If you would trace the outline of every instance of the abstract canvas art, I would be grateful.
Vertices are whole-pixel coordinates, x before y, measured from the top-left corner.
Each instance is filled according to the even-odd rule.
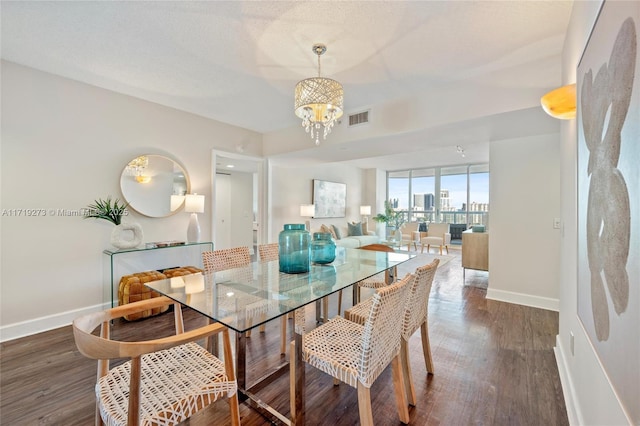
[[[577,70],[578,111],[577,115],[578,153],[578,315],[625,412],[633,424],[640,423],[640,299],[640,67],[638,24],[640,20],[640,4],[636,2],[604,2]]]
[[[346,184],[313,179],[313,202],[315,205],[315,211],[314,218],[346,217]]]

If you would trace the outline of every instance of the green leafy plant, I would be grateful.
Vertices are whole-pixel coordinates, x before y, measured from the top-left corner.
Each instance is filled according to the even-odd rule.
[[[391,201],[386,200],[384,204],[385,206],[385,213],[379,213],[373,218],[376,222],[385,223],[389,226],[392,226],[399,230],[406,221],[404,213],[405,212],[397,211],[392,207]]]
[[[94,201],[94,204],[89,204],[85,209],[83,217],[88,218],[103,219],[113,223],[113,224],[117,225],[121,224],[122,217],[129,214],[127,208],[129,204],[122,202],[118,199],[112,200],[109,195],[106,200],[98,199]]]

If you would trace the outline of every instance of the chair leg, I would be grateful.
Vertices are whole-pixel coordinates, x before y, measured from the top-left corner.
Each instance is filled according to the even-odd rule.
[[[281,316],[281,345],[280,349],[281,351],[281,355],[286,355],[286,351],[287,329],[287,317],[288,316],[285,315]]]
[[[429,337],[428,332],[428,325],[426,321],[421,324],[421,337],[426,368],[427,372],[434,375],[434,367],[431,353]]]
[[[446,253],[449,254],[448,245],[445,245]]]
[[[425,252],[424,251],[424,244],[421,244],[421,253]]]
[[[252,319],[250,318],[248,319],[247,320],[247,324],[249,328],[246,332],[245,335],[245,337],[250,338],[251,336],[251,330],[250,328],[252,324]]]
[[[409,404],[415,407],[416,403],[416,397],[415,390],[412,379],[410,363],[408,341],[403,338],[402,337],[401,342],[400,355],[402,367],[402,372],[406,395]]]
[[[439,252],[441,256],[442,254],[442,245],[439,246]]]
[[[264,324],[259,327],[259,331],[262,333],[264,333],[266,328],[266,324]],[[266,318],[266,314],[262,314],[261,316],[261,320],[264,321]]]
[[[395,391],[397,409],[400,421],[404,424],[409,424],[409,417],[407,395],[406,395],[401,363],[399,354],[393,358],[391,363],[392,367],[392,374]],[[360,385],[357,389],[360,390]]]
[[[296,383],[295,376],[296,368],[295,345],[295,340],[290,341],[290,354],[291,354],[289,363],[290,369],[290,407],[291,419],[296,419],[296,404],[295,400],[296,390]]]
[[[360,422],[361,426],[372,426],[373,422],[371,402],[370,393],[370,389],[358,382],[357,388],[358,398],[358,403]]]

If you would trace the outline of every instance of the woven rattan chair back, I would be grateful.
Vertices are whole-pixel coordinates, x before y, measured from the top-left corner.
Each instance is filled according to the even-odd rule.
[[[209,273],[236,268],[248,265],[251,263],[251,258],[249,248],[245,246],[226,249],[222,249],[210,251],[206,251],[202,253],[203,264],[206,272]]]
[[[263,244],[258,246],[258,250],[260,261],[265,262],[277,260],[279,259],[279,243],[270,243],[268,244]]]
[[[377,290],[373,297],[370,313],[365,323],[362,338],[362,354],[359,369],[359,381],[369,388],[394,357],[399,353],[402,324],[401,320],[406,299],[405,295],[407,286],[415,277],[408,273],[403,279],[394,284]]]
[[[231,424],[240,425],[237,389],[229,334],[227,328],[218,323],[207,325],[185,333],[180,304],[163,296],[137,302],[82,316],[73,320],[73,332],[77,347],[84,356],[98,360],[98,378],[95,390],[97,399],[95,424],[99,426],[103,422],[108,425],[156,425],[160,426],[177,425],[208,405],[224,396],[228,397],[231,410]],[[173,304],[176,335],[143,341],[118,341],[110,339],[111,321],[127,314],[163,307]],[[224,349],[224,363],[195,342],[218,333],[222,333]],[[130,360],[109,369],[109,359],[129,358]],[[97,327],[101,327],[99,336],[93,333]]]
[[[428,307],[428,302],[433,280],[439,263],[439,259],[434,259],[431,263],[417,268],[415,272],[415,282],[407,290],[407,297],[404,312],[404,317],[402,333],[403,338],[408,341],[411,336],[421,325],[427,321]]]

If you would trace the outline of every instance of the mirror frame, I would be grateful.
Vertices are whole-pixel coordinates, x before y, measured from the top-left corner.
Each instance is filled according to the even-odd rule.
[[[136,181],[138,176],[145,176],[137,174],[139,173],[132,165],[137,159],[145,157],[157,157],[157,158],[170,161],[173,165],[174,171],[174,183],[175,179],[176,169],[179,169],[184,177],[185,188],[183,196],[191,192],[191,187],[190,179],[185,167],[173,158],[163,154],[142,154],[135,157],[125,165],[120,175],[120,190],[124,200],[128,203],[128,208],[144,216],[154,218],[160,218],[172,216],[182,209],[184,205],[184,198],[179,205],[165,214],[162,212],[155,212],[140,204],[143,202],[139,199],[131,199],[134,195],[130,189],[125,190],[125,186],[129,178],[138,185],[145,185],[149,182]],[[151,193],[151,197],[158,197],[164,194],[156,190],[155,194]],[[145,187],[134,187],[137,189],[142,189]],[[133,169],[136,174],[131,174]],[[167,194],[170,195],[181,195],[179,194]],[[174,187],[171,191],[175,191]]]

